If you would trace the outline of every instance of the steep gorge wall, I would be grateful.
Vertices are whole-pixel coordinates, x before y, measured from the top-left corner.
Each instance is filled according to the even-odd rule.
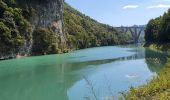
[[[31,22],[34,27],[50,27],[48,26],[53,25],[55,26],[56,24],[56,28],[58,31],[56,32],[60,32],[61,35],[63,30],[62,24],[63,26],[63,0],[17,0],[18,5],[25,5],[23,4],[31,6],[35,11],[35,15],[31,17]]]
[[[22,7],[27,6],[32,7],[34,10],[34,15],[30,17],[28,21],[31,23],[32,30],[31,39],[28,39],[24,37],[25,38],[25,42],[21,47],[20,45],[19,49],[13,49],[15,50],[9,49],[12,50],[7,53],[3,52],[0,52],[0,59],[3,59],[14,58],[18,56],[27,56],[33,54],[32,51],[33,46],[34,42],[34,34],[37,34],[33,32],[38,28],[49,28],[52,30],[52,34],[55,36],[56,34],[56,38],[60,40],[59,41],[58,43],[52,43],[54,44],[56,48],[61,44],[64,45],[66,40],[65,37],[63,30],[63,5],[64,1],[62,0],[16,0],[16,6],[22,9]],[[22,34],[26,34],[28,33],[24,33]],[[39,36],[39,34],[36,35]],[[10,47],[11,46],[7,47],[10,48]],[[35,45],[34,48],[36,48]],[[21,27],[23,26],[18,26]],[[39,44],[41,44],[40,42]],[[39,48],[38,46],[37,48]],[[43,54],[42,52],[41,54]],[[45,52],[44,54],[46,54]]]
[[[62,42],[65,42],[65,36],[63,30],[63,12],[64,8],[63,7],[64,1],[62,0],[17,0],[17,3],[20,5],[27,4],[25,5],[30,5],[35,11],[35,15],[30,18],[31,20],[30,19],[32,26],[33,24],[33,29],[39,27],[51,27],[56,34],[60,36]]]

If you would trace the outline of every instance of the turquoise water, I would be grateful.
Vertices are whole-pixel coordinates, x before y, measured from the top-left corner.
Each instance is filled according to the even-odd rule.
[[[95,100],[96,98],[99,100],[104,100],[108,98],[115,98],[121,92],[129,89],[130,86],[139,86],[144,84],[150,79],[158,73],[163,67],[167,60],[167,55],[163,53],[156,52],[148,49],[131,47],[132,48],[113,46],[111,47],[102,47],[80,50],[70,53],[57,55],[53,55],[34,57],[23,58],[10,60],[0,61],[0,100],[88,100]]]

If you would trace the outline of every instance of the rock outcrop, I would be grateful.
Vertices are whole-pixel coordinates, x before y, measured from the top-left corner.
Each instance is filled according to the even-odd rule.
[[[64,1],[62,0],[17,0],[18,4],[20,5],[27,4],[25,5],[30,5],[35,10],[35,14],[31,19],[30,17],[31,21],[32,26],[33,24],[33,29],[37,28],[38,27],[50,27],[55,31],[56,35],[59,35],[62,43],[66,42],[65,41],[65,36],[63,30],[63,13],[64,9],[63,7]]]
[[[36,30],[38,28],[50,28],[59,40],[59,43],[54,43],[57,45],[54,47],[59,47],[60,44],[64,45],[66,42],[65,36],[63,30],[63,10],[64,10],[63,6],[64,1],[62,0],[16,0],[16,3],[17,7],[21,8],[25,6],[29,6],[29,7],[33,8],[34,12],[34,15],[30,17],[29,16],[29,21],[31,24],[32,30],[32,34],[31,34],[29,39],[27,39],[26,35],[25,35],[24,40],[25,38],[23,45],[20,46],[16,49],[10,49],[10,50],[8,53],[4,52],[0,52],[0,59],[6,59],[18,57],[23,56],[28,56],[32,54],[32,49],[34,42],[34,30]],[[27,34],[26,32],[22,34],[26,34]],[[10,48],[10,46],[8,47]],[[61,46],[60,48],[62,48]]]

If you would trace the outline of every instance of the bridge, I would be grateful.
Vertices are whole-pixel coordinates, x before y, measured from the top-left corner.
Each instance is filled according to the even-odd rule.
[[[115,27],[117,30],[122,32],[123,33],[127,34],[129,31],[132,36],[134,43],[138,43],[139,41],[139,40],[141,33],[144,33],[145,27],[146,26],[138,26],[134,25],[136,26],[126,27],[122,26],[120,27]]]

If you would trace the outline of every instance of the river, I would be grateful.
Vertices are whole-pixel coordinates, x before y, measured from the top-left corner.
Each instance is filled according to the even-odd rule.
[[[167,54],[158,52],[152,50],[141,47],[127,46],[111,46],[109,47],[102,47],[92,48],[80,50],[65,54],[52,55],[32,57],[0,61],[0,100],[95,100],[97,97],[97,100],[107,100],[107,98],[116,98],[122,92],[128,90],[130,86],[136,87],[147,83],[147,81],[151,79],[162,69],[165,64],[167,60]]]

